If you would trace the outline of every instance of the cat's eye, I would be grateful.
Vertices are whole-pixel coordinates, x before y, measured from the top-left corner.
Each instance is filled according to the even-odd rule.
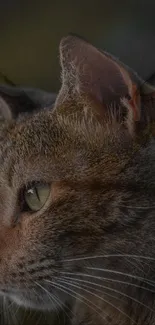
[[[22,210],[25,211],[30,211],[35,212],[39,210],[43,207],[47,200],[49,196],[50,192],[50,185],[46,183],[35,183],[28,186],[24,189],[22,194],[23,200],[23,206]]]

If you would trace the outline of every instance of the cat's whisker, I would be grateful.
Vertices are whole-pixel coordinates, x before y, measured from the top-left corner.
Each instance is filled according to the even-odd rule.
[[[98,299],[99,299],[106,303],[118,311],[126,317],[130,319],[130,320],[135,323],[137,322],[132,319],[132,318],[119,308],[117,307],[112,303],[108,301],[102,297],[98,295],[87,289],[85,289],[80,286],[80,290],[81,289],[85,292],[94,296]],[[76,288],[79,289],[79,286],[75,284],[71,283],[67,281],[62,280],[62,282],[66,284],[67,286],[68,284],[71,285],[71,286]],[[106,290],[108,287],[106,288],[105,286]],[[112,288],[111,290],[113,290]]]
[[[6,316],[5,302],[5,297],[3,297],[2,302],[2,310],[3,314],[2,312],[1,317],[3,316],[3,324],[5,322]]]
[[[25,323],[25,319],[27,322],[28,317],[27,316],[28,310],[26,311],[25,309],[22,314],[22,319],[20,319],[20,325],[23,325]]]
[[[124,257],[136,259],[140,258],[138,259],[150,260],[155,261],[155,258],[146,256],[139,255],[123,254],[104,254],[106,255],[102,255],[86,256],[85,258],[85,256],[69,259],[65,259],[61,261],[64,262],[71,262],[78,261],[95,259],[102,258],[108,258],[117,257],[124,258]]]
[[[132,259],[130,255],[130,257],[126,256],[125,255],[124,260],[125,262],[129,263],[130,267],[132,264],[133,270],[140,272],[138,273],[142,275],[140,276],[144,276],[145,278],[146,274],[146,272],[147,271],[143,270],[143,266],[149,265],[151,260],[141,258],[141,260],[138,259],[140,258],[134,258]]]
[[[60,308],[70,321],[71,321],[71,319],[69,315],[66,311],[65,309],[67,309],[72,312],[69,307],[68,307],[61,301],[59,297],[58,298],[56,294],[52,294],[52,297],[53,295],[58,304]],[[65,323],[65,318],[64,320],[64,325]]]
[[[130,274],[122,272],[112,270],[108,269],[101,269],[88,267],[86,268],[95,271],[101,271],[106,273],[110,273],[118,275],[126,276],[132,279],[139,280],[144,283],[146,283],[150,285],[151,286],[155,287],[155,282],[145,278]],[[100,276],[96,276],[88,273],[74,272],[72,272],[60,271],[61,274],[67,275],[71,275],[84,276],[90,278],[99,279],[97,280],[101,280],[104,278]]]
[[[42,315],[38,315],[37,321],[35,318],[35,325],[39,325],[40,323],[40,321],[42,317]],[[36,315],[36,314],[37,313],[33,314]],[[24,325],[24,324],[25,323],[21,324]],[[32,320],[32,315],[31,318]]]
[[[1,296],[0,301],[0,317],[2,323],[3,318],[3,299]],[[4,324],[2,324],[2,325],[3,325]]]
[[[133,297],[126,294],[120,291],[113,288],[107,287],[109,286],[103,286],[102,284],[102,288],[106,289],[119,294],[125,297],[130,299],[135,302],[146,308],[152,312],[153,312],[154,314],[155,310],[151,308],[145,304],[141,302]]]
[[[120,204],[116,206],[121,207],[134,210],[136,209],[137,210],[150,210],[155,209],[155,206],[151,205],[151,206],[144,207],[146,206],[135,206],[134,205],[132,206],[128,205],[124,204],[126,205],[121,204],[120,206]]]
[[[89,275],[91,276],[89,277],[97,280],[101,280],[107,282],[111,282],[115,283],[122,284],[129,286],[134,287],[145,290],[152,293],[155,293],[155,291],[143,286],[134,284],[134,283],[118,280],[113,279],[105,277],[103,277],[100,279],[97,277]],[[101,288],[102,286],[103,288],[105,287],[100,284],[90,281],[77,278],[64,276],[63,278],[69,280],[73,280],[71,281],[77,280],[77,281],[86,283],[95,285],[96,286]]]
[[[72,283],[79,284],[87,288],[89,288],[96,291],[97,292],[103,294],[103,290],[97,289],[100,288],[102,288],[102,285],[97,284],[93,282],[83,280],[75,278],[77,279],[73,280],[75,279],[73,278],[62,277],[62,280],[68,281]],[[122,299],[117,296],[111,294],[106,292],[104,292],[104,294],[112,298],[116,299],[121,302],[122,302]],[[95,288],[96,286],[97,288]]]
[[[90,267],[86,267],[86,269],[87,269],[95,271],[103,272],[108,273],[113,273],[118,275],[127,276],[127,277],[135,279],[140,280],[153,286],[154,288],[155,286],[155,281],[153,281],[149,279],[137,276],[138,275],[134,275],[127,273],[119,271],[117,271],[109,269],[103,268],[104,269],[100,268]]]
[[[134,269],[139,270],[141,274],[142,270],[142,266],[145,265],[150,265],[150,261],[153,261],[154,263],[154,257],[150,256],[139,255],[129,254],[123,254],[122,251],[121,251],[117,249],[116,251],[118,256],[116,257],[120,257],[123,256],[124,260],[128,262],[130,265],[134,266]],[[144,273],[145,275],[145,272]]]
[[[14,319],[15,320],[15,324],[18,324],[17,317],[17,315],[19,311],[20,307],[14,303],[11,305],[11,315],[12,321]],[[15,306],[16,308],[14,311]]]
[[[86,284],[85,287],[89,289],[97,291],[93,286],[101,288],[115,292],[122,296],[130,299],[144,307],[148,309],[152,312],[153,312],[154,314],[155,310],[149,307],[145,304],[138,300],[133,297],[123,293],[123,292],[116,290],[110,287],[108,287],[104,285],[98,284],[90,281],[84,280],[83,279],[63,277],[67,282],[67,283],[72,282],[78,285],[80,282],[80,285],[84,286],[84,284]],[[111,295],[104,291],[98,290],[98,292],[102,293],[103,294],[118,300],[121,301],[122,301],[121,299],[113,295]],[[138,287],[141,289],[146,289],[147,291],[147,288],[139,286],[135,286]],[[131,283],[127,283],[123,282],[126,284],[132,285]],[[116,282],[121,282],[122,284],[122,281],[118,281]],[[152,292],[152,291],[148,289],[148,291]],[[115,283],[115,280],[111,280],[114,281]],[[155,293],[154,290],[153,293]],[[64,280],[63,281],[64,283]]]
[[[29,307],[25,309],[24,316],[26,320],[27,324],[29,319],[31,324],[31,320],[34,318],[35,318],[35,322],[36,322],[36,318],[35,316],[37,315],[37,311],[31,311],[33,310]],[[41,317],[41,314],[38,318],[37,323],[35,325],[39,324],[39,321]],[[22,324],[19,325],[24,325],[24,318]],[[36,291],[34,288],[33,290],[35,293],[36,295]],[[23,318],[23,313],[22,316]]]
[[[107,316],[108,317],[110,316],[106,313],[100,308],[95,304],[87,298],[80,294],[76,291],[69,288],[61,284],[53,282],[54,281],[47,280],[43,280],[48,283],[57,289],[58,289],[63,292],[67,294],[86,305],[89,309],[90,308],[97,313],[100,317],[104,319],[105,322]],[[104,318],[103,316],[103,312],[105,315],[106,316]],[[101,315],[98,311],[97,310],[101,311]]]
[[[64,308],[64,304],[62,304],[60,299],[54,294],[52,294],[52,295],[60,308],[63,312],[63,317],[65,313],[65,315],[66,315],[69,320],[70,320],[70,316],[68,314],[65,310]],[[65,323],[65,317],[64,319],[64,325]]]
[[[6,308],[7,314],[8,323],[11,324],[12,323],[12,319],[11,315],[12,317],[10,310],[10,308],[8,308],[8,301],[7,304],[5,308]]]
[[[62,301],[56,294],[54,295],[55,297],[59,302],[61,306],[62,311],[64,312],[70,321],[71,321],[71,317],[70,316],[65,310],[66,308],[74,317],[75,315],[71,309],[72,308],[70,308],[67,306],[66,305],[63,301],[62,303]],[[65,325],[65,321],[64,319],[64,323]]]
[[[57,304],[55,305],[58,306],[61,308],[60,303],[58,303],[58,302],[54,296],[52,295],[54,294],[52,294],[45,288],[39,283],[36,281],[35,280],[35,284],[39,287],[44,291],[45,291],[53,305],[53,302]],[[56,311],[59,322],[60,324],[60,319],[59,314],[57,310],[57,309],[56,307]]]
[[[5,322],[9,325],[10,325],[10,315],[8,306],[8,302],[5,296],[3,302],[4,300],[4,310],[3,308],[4,312],[4,324]]]
[[[74,314],[72,310],[67,306],[66,305],[63,301],[60,301],[62,300],[58,297],[57,296],[55,293],[54,296],[55,300],[59,301],[58,302],[58,304],[67,317],[68,318],[70,319],[70,317],[66,311],[64,310],[66,309],[73,314],[74,317]],[[50,295],[50,292],[49,293]],[[52,295],[53,297],[53,294]]]
[[[4,322],[9,325],[10,323],[10,314],[8,313],[8,309],[6,308],[7,302],[6,301],[6,297],[3,297],[3,304],[4,318]]]

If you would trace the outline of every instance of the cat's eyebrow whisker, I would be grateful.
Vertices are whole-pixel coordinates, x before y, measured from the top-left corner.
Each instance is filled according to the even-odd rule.
[[[124,254],[107,254],[103,255],[98,255],[90,256],[84,257],[86,256],[80,257],[79,257],[71,259],[65,259],[61,261],[64,262],[70,262],[79,261],[93,259],[101,258],[118,257],[127,257],[135,259],[140,258],[140,259],[149,260],[155,261],[155,258],[151,257],[138,255]]]
[[[118,280],[113,279],[104,277],[100,278],[104,281],[127,285],[141,289],[145,290],[152,293],[155,293],[155,291],[143,286],[134,284],[134,283]],[[77,278],[64,276],[65,277],[61,277],[68,280],[75,281],[73,280],[77,281],[90,284],[95,285],[95,286],[100,288],[104,287],[102,288],[106,287],[102,285],[101,284],[90,281]],[[98,277],[97,279],[95,278],[97,277],[89,275],[91,276],[89,277],[92,277],[96,279],[96,280],[100,280]]]
[[[83,291],[92,295],[106,303],[113,307],[113,308],[117,310],[122,314],[126,316],[128,318],[133,322],[135,323],[137,322],[132,319],[132,318],[119,308],[117,307],[112,303],[100,296],[96,294],[89,290],[85,289],[81,287],[80,288],[80,289],[84,290]],[[68,285],[68,284],[71,285],[71,286],[76,288],[79,289],[79,287],[79,286],[72,283],[67,282],[69,281],[63,281],[62,279],[62,282]],[[111,290],[113,291],[112,287]],[[121,295],[121,292],[117,292],[120,293]],[[146,307],[148,306],[143,305]]]
[[[137,280],[139,280],[150,285],[151,286],[155,287],[155,282],[145,278],[141,277],[126,273],[112,270],[108,269],[102,269],[87,267],[87,269],[98,271],[99,271],[99,270],[104,272],[111,273],[119,275],[128,276],[130,278]],[[90,277],[96,279],[101,280],[104,278],[100,276],[96,276],[88,273],[72,272],[60,271],[61,274],[67,275],[71,275],[84,276],[90,278]]]
[[[103,312],[104,311],[87,298],[73,290],[61,284],[56,283],[52,281],[48,280],[45,279],[44,281],[50,284],[57,289],[58,289],[63,292],[67,294],[86,305],[87,307],[92,309],[94,311],[102,318],[105,320],[106,320],[105,318],[106,316],[109,317],[109,315],[108,314],[104,312],[105,316],[105,317],[102,316]],[[101,315],[98,311],[96,310],[100,310],[101,311]]]

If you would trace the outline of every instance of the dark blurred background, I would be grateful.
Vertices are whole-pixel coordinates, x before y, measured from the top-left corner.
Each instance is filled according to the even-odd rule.
[[[146,80],[155,70],[155,0],[128,0],[121,1],[117,0],[80,0],[76,1],[70,0],[61,1],[33,0],[0,0],[0,71],[12,80],[15,84],[24,86],[37,87],[51,91],[58,91],[60,84],[60,73],[58,53],[59,44],[61,37],[71,32],[77,33],[87,39],[98,47],[110,52],[124,62],[134,69]],[[55,315],[43,315],[39,313],[22,311],[11,305],[8,309],[4,302],[1,308],[1,316],[0,324],[8,325],[19,324],[31,324],[36,325],[43,324],[59,324],[59,318],[55,321],[51,321]],[[3,77],[0,82],[4,82]]]
[[[86,38],[96,45],[112,53],[137,71],[143,78],[147,78],[153,71],[155,67],[155,4],[154,0],[128,0],[121,1],[117,0],[80,0],[76,1],[70,0],[60,1],[62,0],[53,1],[41,0],[36,1],[32,0],[28,1],[20,0],[0,0],[0,40],[1,44],[0,57],[0,70],[16,83],[22,85],[39,87],[48,90],[56,91],[59,87],[59,70],[58,49],[60,38],[70,32],[74,32]]]

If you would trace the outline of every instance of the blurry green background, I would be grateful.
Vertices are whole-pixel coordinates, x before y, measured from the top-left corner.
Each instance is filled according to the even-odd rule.
[[[62,36],[66,35],[70,32],[76,33],[86,38],[96,46],[105,50],[120,58],[125,63],[136,70],[144,79],[149,77],[155,70],[155,1],[145,0],[114,1],[110,0],[85,0],[81,1],[65,0],[49,1],[45,0],[37,1],[31,0],[27,1],[19,0],[0,0],[0,72],[8,76],[12,81],[18,85],[37,87],[52,91],[58,91],[60,84],[60,73],[58,53],[59,42]],[[20,325],[31,324],[35,325],[56,324],[60,323],[58,317],[56,322],[52,321],[53,316],[32,312],[18,311],[16,307],[8,308],[4,303],[0,324],[9,325],[18,324],[17,318]]]

